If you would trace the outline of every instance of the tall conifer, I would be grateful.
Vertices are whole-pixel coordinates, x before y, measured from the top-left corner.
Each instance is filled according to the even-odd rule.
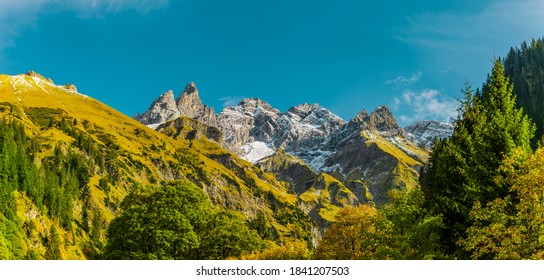
[[[483,87],[481,93],[474,94],[471,88],[467,85],[464,91],[465,97],[459,109],[459,115],[454,124],[454,132],[451,138],[437,142],[431,157],[426,189],[428,207],[432,209],[435,213],[443,216],[446,229],[442,234],[443,241],[452,254],[458,249],[457,241],[464,238],[466,229],[470,225],[469,213],[475,201],[479,201],[484,204],[496,198],[505,196],[508,190],[508,186],[502,186],[494,183],[494,177],[499,174],[497,170],[504,158],[516,147],[520,147],[524,150],[530,150],[530,140],[534,134],[535,127],[522,110],[515,108],[515,97],[508,79],[504,75],[504,71],[500,59],[496,59],[491,73]],[[459,257],[465,256],[460,252]]]

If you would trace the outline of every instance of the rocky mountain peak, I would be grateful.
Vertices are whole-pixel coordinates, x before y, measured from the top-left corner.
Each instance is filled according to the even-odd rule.
[[[133,118],[147,125],[157,124],[161,124],[169,120],[177,118],[181,115],[176,105],[173,92],[170,90],[160,95],[157,99],[155,99],[147,111],[142,115],[138,114]]]
[[[367,110],[363,109],[354,117],[350,120],[350,123],[358,123],[358,124],[362,123],[367,120],[368,116]]]
[[[25,75],[32,77],[42,77],[41,75],[36,72],[32,70],[28,71]]]
[[[197,92],[198,95],[197,87],[196,89],[196,84],[193,82],[191,82],[189,83],[185,86],[184,93],[191,94],[195,92]]]
[[[70,91],[77,92],[77,89],[75,85],[71,84],[67,84],[63,86],[63,88],[68,90]]]
[[[198,94],[198,91],[193,81],[185,86],[184,90],[176,100],[176,104],[179,110],[181,115],[191,118],[197,117],[199,113],[204,107],[200,98]]]
[[[305,103],[289,108],[287,112],[291,113],[300,117],[300,118],[304,118],[310,114],[311,112],[316,111],[323,108],[318,104],[316,103],[312,104]]]
[[[374,129],[381,132],[403,132],[405,133],[399,125],[389,109],[385,106],[379,106],[376,110],[371,113],[369,119],[369,128]]]
[[[205,124],[212,126],[217,126],[216,116],[213,108],[203,105],[201,100],[198,95],[198,91],[194,82],[191,82],[185,86],[184,90],[176,100],[172,90],[167,91],[158,97],[144,114],[136,114],[133,118],[151,127],[156,128],[158,125],[182,116],[197,120]]]
[[[418,145],[422,147],[428,148],[432,148],[432,143],[435,138],[443,139],[451,137],[453,133],[453,126],[451,123],[434,121],[426,120],[422,120],[424,121],[419,121],[405,128],[406,132],[410,135],[414,137]]]
[[[42,79],[49,82],[54,84],[53,80],[49,78],[47,78],[36,72],[32,70],[31,70],[26,73],[25,74],[25,75],[30,77]]]
[[[244,98],[236,107],[240,108],[247,111],[248,109],[253,112],[253,109],[261,108],[266,110],[269,111],[275,111],[279,112],[268,103],[258,98]]]

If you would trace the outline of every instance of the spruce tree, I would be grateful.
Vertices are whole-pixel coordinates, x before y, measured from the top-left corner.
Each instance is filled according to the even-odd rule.
[[[426,189],[428,207],[435,213],[443,216],[445,228],[441,238],[451,254],[457,253],[457,257],[467,257],[464,253],[459,251],[458,241],[464,238],[466,234],[466,229],[470,226],[469,213],[476,201],[485,204],[497,198],[504,197],[508,191],[508,187],[495,183],[494,179],[498,174],[498,169],[503,159],[511,153],[515,147],[519,147],[526,151],[530,151],[530,140],[534,134],[534,125],[523,113],[522,109],[516,109],[515,100],[509,80],[504,75],[504,70],[500,60],[496,58],[491,74],[482,88],[482,92],[474,93],[468,84],[464,91],[465,97],[459,109],[459,116],[454,122],[454,132],[451,138],[437,142],[431,156]]]

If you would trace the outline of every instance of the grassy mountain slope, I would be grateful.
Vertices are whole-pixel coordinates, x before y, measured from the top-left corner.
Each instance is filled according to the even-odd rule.
[[[372,203],[373,198],[365,184],[360,181],[349,181],[345,183],[340,181],[326,173],[315,173],[303,160],[291,155],[280,149],[272,155],[260,161],[257,165],[264,170],[276,174],[277,178],[288,183],[290,188],[300,197],[299,207],[320,225],[322,229],[333,223],[337,214],[342,208],[348,206],[355,206],[364,203]]]
[[[196,135],[189,124],[164,126],[164,133],[155,131],[111,108],[87,96],[78,93],[73,86],[59,86],[35,73],[14,76],[0,75],[0,114],[5,121],[16,121],[22,124],[28,137],[36,147],[35,165],[42,166],[58,154],[82,158],[85,168],[85,178],[70,205],[70,218],[64,224],[50,215],[50,206],[40,207],[23,191],[16,191],[12,194],[16,198],[18,222],[26,229],[23,240],[27,251],[35,252],[31,258],[46,258],[49,244],[54,240],[61,244],[59,257],[67,259],[97,258],[105,241],[105,230],[109,222],[119,214],[119,203],[135,186],[145,184],[159,184],[171,180],[188,179],[204,190],[214,204],[243,213],[251,224],[256,223],[264,224],[259,233],[265,238],[278,241],[293,237],[309,241],[311,237],[312,222],[297,206],[299,200],[295,192],[290,192],[286,184],[276,180],[275,176],[265,172],[240,159],[203,135]],[[168,135],[168,130],[175,133]]]

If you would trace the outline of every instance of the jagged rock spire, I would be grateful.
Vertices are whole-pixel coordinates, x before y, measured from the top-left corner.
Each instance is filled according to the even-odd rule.
[[[175,99],[172,91],[170,90],[160,96],[155,100],[147,111],[143,114],[138,114],[133,118],[147,125],[159,124],[183,116],[197,120],[212,126],[217,126],[217,120],[213,108],[203,105],[198,93],[198,92],[195,82],[191,82],[186,85],[183,92]]]

